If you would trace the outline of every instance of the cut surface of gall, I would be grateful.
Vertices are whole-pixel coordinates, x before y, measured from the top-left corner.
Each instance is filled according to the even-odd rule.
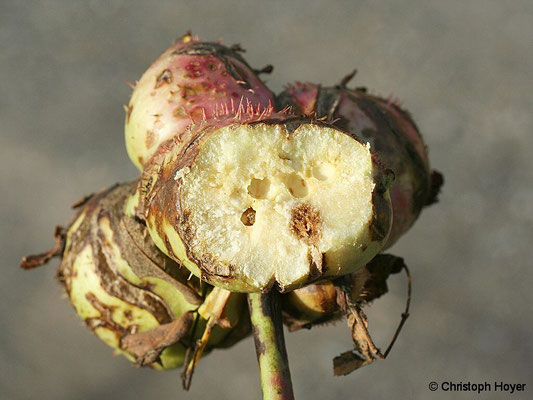
[[[379,251],[390,227],[390,202],[386,189],[377,195],[381,170],[374,164],[369,146],[332,127],[313,123],[298,123],[296,127],[282,124],[253,123],[222,127],[200,143],[195,155],[187,166],[175,169],[172,181],[157,189],[160,196],[169,190],[177,192],[178,222],[165,225],[177,227],[180,244],[176,246],[176,234],[169,238],[160,236],[170,234],[157,227],[157,208],[162,209],[174,199],[148,210],[147,224],[155,242],[164,246],[163,250],[178,258],[194,272],[210,283],[239,291],[265,291],[275,285],[281,290],[290,290],[322,276],[336,276],[351,272],[363,265]],[[166,246],[170,241],[174,248]],[[198,268],[190,268],[191,263]]]

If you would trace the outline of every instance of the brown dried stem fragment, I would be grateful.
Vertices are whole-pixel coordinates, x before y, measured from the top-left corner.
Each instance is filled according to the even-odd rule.
[[[361,367],[368,365],[378,359],[384,360],[390,352],[403,326],[409,315],[409,311],[411,296],[411,277],[408,269],[401,259],[396,258],[391,265],[401,263],[401,267],[406,273],[408,284],[408,291],[405,311],[401,314],[401,320],[387,348],[383,354],[375,345],[368,330],[368,320],[360,305],[352,300],[348,288],[344,287],[339,288],[339,292],[338,296],[343,300],[339,301],[346,307],[348,324],[351,328],[352,332],[352,337],[357,353],[352,350],[345,352],[334,358],[333,362],[334,366],[334,376],[346,375]]]
[[[274,69],[273,65],[271,65],[269,64],[260,69],[255,69],[253,70],[256,75],[265,74],[271,74]]]
[[[20,267],[24,269],[32,269],[38,267],[47,263],[51,258],[61,256],[64,248],[65,242],[66,229],[60,226],[56,226],[54,234],[55,244],[51,249],[42,253],[36,255],[32,255],[24,256],[20,263]]]
[[[441,190],[441,188],[444,183],[444,177],[438,170],[433,170],[430,179],[430,187],[429,194],[423,206],[428,206],[434,204],[438,202],[438,196]]]

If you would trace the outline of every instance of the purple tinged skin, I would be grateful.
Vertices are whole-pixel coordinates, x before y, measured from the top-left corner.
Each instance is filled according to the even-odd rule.
[[[125,131],[127,151],[133,163],[141,170],[163,142],[175,136],[182,137],[190,125],[238,110],[240,106],[266,109],[274,105],[274,95],[258,77],[256,73],[238,53],[239,47],[228,48],[218,43],[201,42],[197,37],[186,34],[159,57],[142,76],[135,86],[129,104],[126,108]]]

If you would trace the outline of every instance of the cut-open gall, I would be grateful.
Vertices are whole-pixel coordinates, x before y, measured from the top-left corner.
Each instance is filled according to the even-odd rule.
[[[374,161],[370,146],[329,125],[312,121],[290,119],[236,124],[199,130],[189,145],[183,147],[179,143],[162,153],[153,165],[145,170],[139,190],[141,194],[140,216],[145,219],[155,243],[167,254],[210,283],[236,291],[268,291],[274,286],[283,291],[290,290],[322,277],[338,276],[355,271],[378,253],[387,237],[392,217],[385,172]]]

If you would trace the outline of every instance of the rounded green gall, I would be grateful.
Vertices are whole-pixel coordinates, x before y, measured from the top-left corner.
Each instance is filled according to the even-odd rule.
[[[388,254],[379,254],[363,267],[357,271],[333,281],[327,280],[316,282],[290,292],[281,296],[284,322],[291,331],[323,324],[336,320],[347,315],[349,306],[346,301],[362,306],[382,296],[388,291],[387,282],[389,275],[399,273],[405,266],[402,259]]]
[[[134,194],[137,182],[118,185],[85,199],[82,204],[78,204],[79,212],[69,227],[62,234],[63,250],[55,253],[62,256],[57,275],[78,315],[99,338],[122,355],[139,365],[147,365],[160,370],[180,367],[184,362],[187,349],[194,347],[198,339],[204,336],[203,330],[208,322],[198,311],[209,296],[212,288],[204,284],[162,253],[152,242],[144,224],[127,214],[128,200]],[[206,339],[205,354],[215,347],[224,347],[241,339],[249,334],[249,326],[244,299],[238,294],[228,294],[224,299],[226,320],[232,321],[224,326],[214,325]],[[37,259],[26,257],[25,262]]]

